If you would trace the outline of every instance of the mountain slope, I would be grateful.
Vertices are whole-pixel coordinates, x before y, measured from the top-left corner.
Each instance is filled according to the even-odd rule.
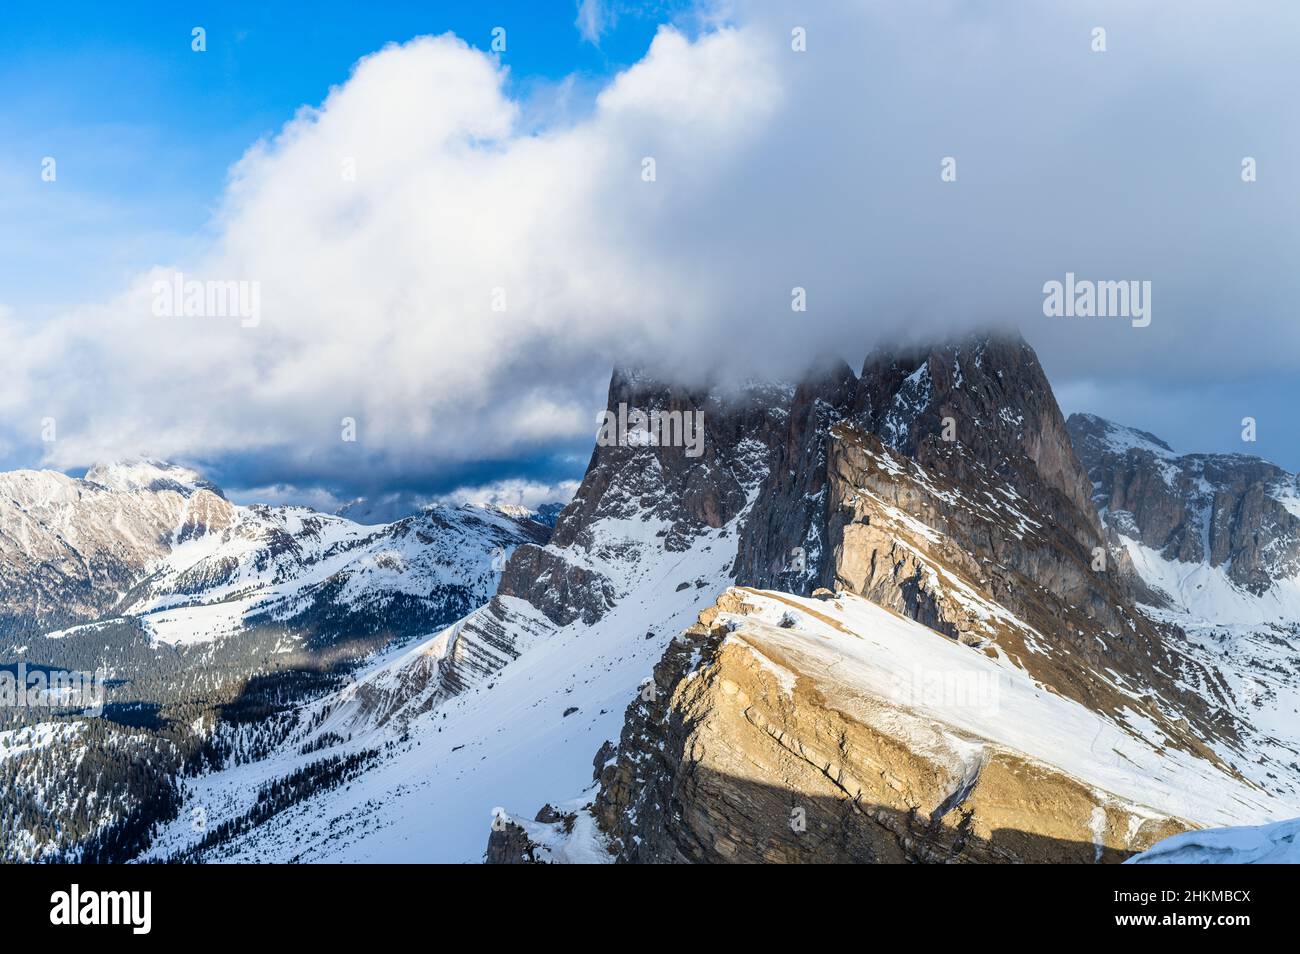
[[[303,703],[344,685],[347,673],[375,653],[445,627],[490,598],[509,554],[522,544],[543,543],[551,530],[524,513],[485,507],[433,507],[389,525],[364,527],[345,519],[295,507],[235,506],[194,472],[155,461],[93,467],[85,479],[26,472],[0,475],[9,496],[0,513],[9,522],[2,578],[16,595],[0,628],[0,673],[11,686],[34,673],[100,672],[105,690],[95,707],[0,706],[0,732],[9,743],[0,765],[0,859],[121,861],[147,845],[153,824],[175,817],[188,774],[260,760],[296,728]],[[318,755],[311,776],[321,788],[370,762],[374,755],[363,751],[337,765]]]
[[[108,611],[151,563],[166,555],[174,545],[231,526],[236,510],[215,487],[190,470],[152,461],[138,460],[96,467],[80,480],[52,471],[17,471],[0,474],[0,634],[38,631],[90,620]]]
[[[1033,354],[1021,341],[984,336],[899,355],[872,355],[860,378],[838,363],[824,366],[793,388],[772,385],[731,393],[679,389],[624,371],[612,379],[608,405],[706,412],[706,452],[699,460],[644,439],[595,450],[582,486],[546,546],[521,545],[509,559],[494,598],[418,645],[380,657],[343,690],[306,708],[292,735],[269,758],[194,780],[187,798],[217,820],[235,821],[252,808],[257,785],[302,769],[321,753],[382,753],[349,787],[328,789],[240,834],[199,840],[179,822],[158,837],[150,856],[214,860],[477,860],[486,843],[491,860],[721,860],[751,853],[786,860],[1118,860],[1188,826],[1262,821],[1295,813],[1297,793],[1278,783],[1286,732],[1272,751],[1206,689],[1219,671],[1179,628],[1149,609],[1150,591],[1089,502],[1089,482]],[[805,836],[791,841],[790,812],[802,806]],[[975,697],[944,693],[974,683]]]
[[[1091,415],[1073,414],[1067,424],[1093,484],[1093,500],[1110,528],[1127,539],[1136,559],[1145,563],[1147,580],[1181,611],[1231,621],[1256,608],[1255,618],[1300,617],[1300,592],[1293,585],[1300,572],[1300,496],[1295,475],[1257,457],[1241,454],[1177,454],[1157,437]],[[1194,575],[1165,573],[1161,565],[1197,565],[1205,569]]]
[[[788,861],[1113,861],[1190,825],[1278,810],[1277,800],[1211,762],[1174,749],[1149,725],[1126,726],[1047,690],[1011,661],[976,653],[880,606],[847,594],[816,599],[739,588],[726,593],[655,670],[664,699],[632,703],[616,761],[604,769],[594,811],[622,861]]]
[[[1090,415],[1073,415],[1068,424],[1094,484],[1094,498],[1109,532],[1125,550],[1150,595],[1145,614],[1179,628],[1178,650],[1199,664],[1181,675],[1188,689],[1237,723],[1238,738],[1219,745],[1246,775],[1279,792],[1300,793],[1300,600],[1300,571],[1294,563],[1300,524],[1296,517],[1295,476],[1266,461],[1246,455],[1177,454],[1159,437]]]
[[[317,643],[389,632],[408,636],[438,628],[480,606],[494,591],[499,570],[514,547],[546,540],[548,530],[536,522],[479,506],[432,507],[392,524],[370,527],[302,508],[253,506],[237,510],[234,521],[224,530],[177,546],[124,600],[118,611],[140,618],[154,638],[167,642],[208,640],[255,623],[278,623]]]

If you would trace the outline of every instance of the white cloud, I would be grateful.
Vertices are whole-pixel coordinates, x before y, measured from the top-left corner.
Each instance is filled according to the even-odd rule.
[[[245,488],[223,488],[223,493],[233,502],[247,504],[263,504],[271,506],[291,505],[308,507],[315,510],[327,513],[334,513],[349,502],[319,487],[300,487],[283,484],[273,484],[264,486]]]
[[[1296,74],[1282,35],[1294,35],[1297,12],[1261,7],[1249,18],[1215,7],[1065,9],[992,3],[943,18],[932,5],[825,3],[799,13],[809,49],[793,53],[785,5],[728,4],[732,23],[694,38],[664,28],[642,60],[610,82],[586,114],[536,132],[496,60],[446,35],[387,47],[360,62],[351,78],[238,161],[219,209],[211,250],[130,279],[119,297],[48,320],[0,315],[0,412],[10,440],[64,469],[134,452],[183,459],[246,455],[266,462],[247,482],[344,485],[353,475],[434,474],[465,461],[510,459],[589,439],[610,365],[635,361],[690,377],[719,366],[736,374],[786,372],[817,350],[837,349],[855,361],[876,336],[993,319],[1017,321],[1062,375],[1200,374],[1222,362],[1291,366],[1300,350],[1296,323],[1280,320],[1296,297],[1299,201],[1281,165],[1300,145],[1295,125],[1280,124]],[[1151,329],[1049,324],[1040,313],[1042,282],[1066,272],[1155,281]],[[179,268],[191,277],[260,282],[262,322],[254,329],[229,319],[158,319],[151,315],[152,283]],[[1238,155],[1260,154],[1266,176],[1248,188],[1236,180]],[[1090,54],[1087,30],[1105,17],[1111,52]],[[939,159],[957,156],[958,182],[939,183]],[[41,417],[58,419],[58,442],[37,442]],[[807,287],[809,312],[791,313],[790,289]],[[341,441],[343,418],[356,419],[356,442]],[[657,181],[641,181],[643,158],[655,158]]]
[[[667,165],[687,147],[725,157],[771,107],[770,82],[758,52],[735,32],[723,31],[694,43],[671,31],[660,34],[646,58],[603,93],[588,120],[541,136],[515,130],[519,107],[503,93],[504,72],[493,59],[450,36],[423,38],[373,54],[316,109],[304,109],[273,139],[256,145],[235,165],[218,219],[220,240],[203,262],[174,264],[138,277],[119,298],[37,325],[3,324],[0,343],[20,359],[15,374],[0,383],[0,409],[11,415],[33,414],[38,392],[64,426],[46,461],[62,468],[138,450],[166,457],[282,449],[290,456],[346,469],[349,456],[392,467],[506,455],[592,430],[592,399],[613,358],[656,332],[644,319],[673,312],[670,288],[655,280],[646,248],[627,240],[637,217],[661,215],[662,204],[639,179],[642,150],[652,145]],[[235,319],[155,318],[151,310],[154,281],[167,281],[178,268],[190,279],[259,283],[262,320],[250,329]],[[358,422],[355,444],[340,440],[345,416]]]
[[[578,481],[561,481],[557,483],[550,483],[520,479],[507,479],[482,486],[461,488],[440,498],[442,502],[458,504],[484,504],[496,506],[519,506],[535,510],[538,506],[548,503],[569,503],[579,486]]]
[[[577,7],[577,17],[575,24],[583,38],[594,45],[598,45],[601,38],[610,25],[609,20],[609,11],[606,3],[601,0],[579,0]]]

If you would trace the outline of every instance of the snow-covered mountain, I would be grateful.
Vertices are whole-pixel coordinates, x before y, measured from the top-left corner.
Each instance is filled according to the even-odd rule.
[[[406,635],[432,630],[475,609],[491,596],[508,555],[518,545],[546,540],[548,530],[524,515],[475,506],[434,507],[391,524],[372,527],[302,508],[254,506],[236,508],[234,520],[225,529],[179,543],[124,597],[118,611],[138,618],[155,639],[170,643],[204,641],[237,631],[253,622],[276,623],[317,641],[366,637],[386,629]]]
[[[224,498],[222,490],[193,469],[172,463],[146,458],[129,458],[105,464],[98,464],[90,468],[84,476],[86,482],[123,494],[146,492],[174,491],[188,497],[201,489]]]
[[[1300,620],[1300,497],[1296,475],[1258,457],[1242,454],[1177,454],[1159,437],[1089,415],[1075,414],[1068,421],[1071,436],[1092,481],[1094,501],[1106,524],[1120,536],[1146,581],[1158,589],[1170,607],[1192,616],[1222,622]]]
[[[1093,507],[1094,489],[1032,350],[1015,336],[980,336],[921,349],[872,354],[860,375],[831,362],[797,384],[696,392],[621,371],[611,381],[608,407],[704,413],[707,438],[702,458],[647,439],[596,448],[581,487],[546,545],[522,545],[511,555],[492,599],[418,645],[379,655],[344,688],[303,708],[294,729],[268,757],[189,780],[185,803],[225,828],[198,838],[181,816],[155,837],[149,856],[212,860],[478,860],[508,861],[937,860],[1117,861],[1185,828],[1269,822],[1300,811],[1293,697],[1271,685],[1243,704],[1234,688],[1247,674],[1225,664],[1161,602],[1135,553]],[[347,784],[323,789],[268,815],[257,807],[266,783],[308,772],[325,751],[346,759],[378,752]]]
[[[338,685],[348,671],[373,655],[438,631],[490,599],[509,555],[521,545],[544,543],[552,531],[527,511],[477,506],[435,506],[387,525],[369,526],[298,507],[236,506],[194,471],[160,462],[138,460],[92,468],[81,480],[52,472],[0,474],[0,579],[5,599],[0,631],[0,712],[0,859],[128,859],[147,843],[151,823],[173,813],[184,775],[220,764],[242,762],[272,749],[294,723],[297,705]],[[103,673],[105,690],[97,710],[15,706],[10,695],[20,679],[46,673]]]
[[[1296,476],[1258,457],[1241,454],[1178,454],[1158,437],[1090,415],[1073,415],[1067,423],[1094,486],[1094,501],[1108,529],[1147,588],[1144,615],[1179,628],[1179,649],[1201,665],[1188,674],[1188,684],[1219,712],[1230,713],[1237,726],[1235,746],[1269,766],[1260,781],[1277,791],[1300,791],[1300,563],[1300,505],[1296,493]]]
[[[468,613],[491,597],[508,554],[519,544],[544,542],[550,531],[529,512],[480,506],[435,506],[390,524],[366,525],[299,507],[230,504],[219,488],[188,468],[151,460],[139,459],[92,467],[80,480],[53,471],[0,473],[0,590],[5,596],[0,638],[113,616],[138,618],[154,639],[170,644],[203,642],[238,631],[253,622],[285,624],[302,634],[369,635],[389,625],[408,632],[423,632]]]
[[[87,621],[108,612],[151,564],[167,555],[176,544],[228,528],[236,519],[236,509],[218,489],[188,469],[155,461],[137,459],[116,464],[95,466],[81,479],[50,471],[19,471],[0,473],[0,633],[10,635]]]
[[[354,522],[365,525],[377,525],[395,522],[406,517],[416,515],[432,502],[426,496],[408,493],[392,493],[375,498],[359,497],[349,501],[336,509],[335,514]]]

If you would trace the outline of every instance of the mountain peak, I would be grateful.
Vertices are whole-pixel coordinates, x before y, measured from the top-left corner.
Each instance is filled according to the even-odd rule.
[[[858,385],[854,411],[865,430],[876,433],[886,445],[933,470],[967,469],[973,461],[1005,475],[1022,494],[1049,488],[1063,495],[1079,513],[1082,524],[1093,524],[1087,478],[1070,445],[1064,419],[1035,352],[1016,331],[989,330],[926,345],[874,350],[867,358]],[[959,481],[969,475],[952,473]],[[1092,537],[1093,526],[1084,535]]]
[[[1151,581],[1186,611],[1222,620],[1229,605],[1237,612],[1258,613],[1251,601],[1240,602],[1233,587],[1243,588],[1258,597],[1278,583],[1292,580],[1300,571],[1300,507],[1295,476],[1258,456],[1242,454],[1180,454],[1154,435],[1089,414],[1073,414],[1066,423],[1076,452],[1088,471],[1095,503],[1107,524],[1120,535],[1148,549],[1142,560]],[[1210,576],[1189,572],[1188,565],[1203,564]]]
[[[1132,449],[1149,451],[1158,457],[1173,457],[1177,454],[1168,443],[1151,433],[1117,423],[1090,413],[1074,413],[1067,420],[1066,425],[1072,439],[1077,445],[1082,442],[1091,441],[1099,442],[1104,449],[1123,454]]]
[[[206,490],[224,498],[222,491],[195,470],[179,465],[144,457],[134,457],[106,463],[97,463],[86,472],[84,480],[111,490],[123,492],[172,490],[187,497],[200,490]]]

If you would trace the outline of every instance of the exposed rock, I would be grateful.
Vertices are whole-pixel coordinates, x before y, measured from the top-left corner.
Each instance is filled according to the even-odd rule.
[[[506,563],[495,598],[453,628],[435,672],[419,662],[410,680],[399,680],[404,686],[432,678],[436,684],[416,692],[424,708],[481,683],[535,642],[570,624],[595,625],[614,607],[645,564],[688,548],[694,540],[735,520],[752,499],[767,473],[773,446],[785,432],[790,389],[775,385],[703,390],[664,385],[636,372],[615,371],[609,389],[608,410],[617,416],[621,408],[703,415],[703,454],[689,457],[684,446],[662,445],[640,439],[606,445],[597,443],[583,481],[572,502],[559,514],[553,534],[545,545],[519,545]],[[638,537],[628,526],[658,527],[653,538]],[[679,592],[710,585],[699,578],[680,582]]]
[[[1300,518],[1287,503],[1297,500],[1297,477],[1258,457],[1241,454],[1176,454],[1165,442],[1151,434],[1118,425],[1093,415],[1077,414],[1070,417],[1067,427],[1095,488],[1093,500],[1113,529],[1155,550],[1168,560],[1222,567],[1230,580],[1258,595],[1275,583],[1300,573]]]
[[[580,618],[589,625],[597,622],[615,602],[617,594],[613,582],[602,574],[582,565],[571,563],[560,553],[534,545],[524,545],[513,553],[504,570],[498,592],[502,595],[525,599],[540,610],[555,624],[564,626]]]
[[[549,825],[559,825],[565,833],[571,833],[573,829],[577,816],[575,812],[563,812],[556,809],[548,803],[541,808],[535,818],[536,822]]]
[[[620,861],[648,863],[773,862],[827,863],[894,862],[1117,862],[1188,825],[1102,794],[1060,770],[1000,746],[987,746],[978,762],[958,773],[936,750],[919,750],[888,715],[861,722],[822,694],[829,688],[799,674],[792,687],[745,645],[750,631],[714,623],[720,612],[735,612],[742,597],[732,591],[674,643],[655,670],[656,699],[639,698],[629,706],[616,760],[604,767],[593,813]],[[865,705],[892,709],[895,701],[878,697]]]
[[[795,390],[783,439],[774,444],[774,456],[765,482],[739,540],[735,570],[737,580],[749,585],[768,586],[796,593],[831,584],[830,559],[832,548],[828,481],[829,439],[831,428],[851,412],[857,382],[851,370],[842,361],[809,375]]]
[[[110,610],[121,594],[140,580],[149,564],[167,554],[177,543],[231,526],[237,509],[220,495],[220,491],[187,469],[138,460],[123,465],[94,467],[83,480],[52,471],[17,471],[0,474],[0,631],[8,635],[53,629],[96,618]]]
[[[820,587],[860,594],[976,648],[995,643],[1058,691],[1092,707],[1111,708],[1130,704],[1115,692],[1109,672],[1119,672],[1139,686],[1155,686],[1198,726],[1194,733],[1151,711],[1183,745],[1196,749],[1198,736],[1233,733],[1232,725],[1212,718],[1199,698],[1184,691],[1176,673],[1190,664],[1167,648],[1171,634],[1138,611],[1136,601],[1147,594],[1120,548],[1106,535],[1089,498],[1089,478],[1074,454],[1063,418],[1033,351],[1019,337],[979,335],[929,349],[870,355],[856,384],[846,367],[815,377],[798,388],[786,441],[742,533],[736,567],[737,583],[806,594]]]
[[[662,545],[669,551],[683,550],[689,538],[706,528],[719,528],[732,519],[747,505],[747,488],[765,473],[769,446],[779,437],[785,421],[788,392],[778,386],[761,386],[738,390],[700,390],[666,385],[633,371],[616,370],[610,382],[607,410],[617,416],[621,407],[681,415],[703,415],[703,455],[689,457],[682,446],[636,443],[597,445],[577,494],[558,519],[552,544],[561,549],[576,545],[588,550],[598,546],[591,529],[605,518],[657,517],[669,523]]]
[[[601,773],[607,764],[613,760],[617,753],[617,747],[614,742],[610,740],[606,740],[601,746],[593,759],[593,780],[598,781]]]
[[[537,864],[536,847],[522,827],[513,821],[502,820],[495,824],[489,836],[485,859],[486,864]]]
[[[858,423],[896,451],[916,460],[925,470],[941,473],[958,483],[971,483],[984,474],[995,474],[1040,509],[1062,514],[1062,528],[1088,546],[1097,540],[1099,524],[1089,502],[1089,483],[1073,452],[1066,426],[1049,384],[1033,350],[1015,333],[996,335],[974,335],[956,342],[904,355],[881,349],[866,358],[855,402]],[[944,440],[945,418],[950,419],[949,440]]]

